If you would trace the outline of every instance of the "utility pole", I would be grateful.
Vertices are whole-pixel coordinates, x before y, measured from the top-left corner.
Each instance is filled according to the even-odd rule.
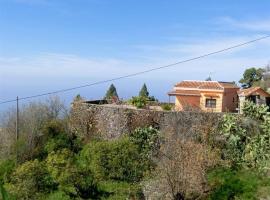
[[[18,163],[18,147],[19,131],[19,98],[17,95],[16,102],[16,163]]]
[[[18,141],[19,137],[19,98],[17,95],[16,102],[16,141]]]

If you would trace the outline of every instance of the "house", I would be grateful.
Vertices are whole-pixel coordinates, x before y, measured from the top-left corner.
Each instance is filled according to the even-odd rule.
[[[269,106],[270,106],[270,94],[262,89],[261,87],[251,87],[251,88],[239,90],[238,92],[239,100],[239,107],[240,113],[242,113],[242,109],[245,101],[251,101],[257,104],[265,104]]]
[[[204,111],[217,112],[226,112],[224,111],[233,112],[237,112],[238,102],[238,95],[239,87],[235,83],[231,82],[206,81],[187,81],[187,80],[176,84],[173,90],[167,94],[170,96],[175,96],[175,104],[176,110],[180,111],[186,109],[184,108],[190,106],[199,108]]]

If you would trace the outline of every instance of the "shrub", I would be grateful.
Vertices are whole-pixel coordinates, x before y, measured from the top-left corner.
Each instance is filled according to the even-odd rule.
[[[268,106],[261,104],[263,105],[258,105],[252,102],[248,101],[247,100],[244,104],[243,111],[244,116],[249,117],[256,120],[263,120],[264,116],[268,115],[269,114],[268,112],[268,108],[269,110]]]
[[[47,194],[44,198],[41,199],[44,200],[71,200],[71,198],[66,194],[62,191],[57,191],[52,193],[51,192],[48,196]]]
[[[147,102],[148,99],[146,97],[142,96],[137,96],[139,97],[132,97],[132,98],[129,102],[134,106],[137,108],[144,108],[146,106]]]
[[[162,104],[161,106],[163,110],[167,111],[171,111],[173,107],[171,104]]]
[[[235,166],[240,167],[244,166],[252,168],[261,168],[259,169],[269,168],[270,152],[269,148],[270,144],[269,137],[270,139],[270,118],[268,114],[263,107],[259,105],[255,105],[251,103],[246,104],[248,108],[245,112],[245,117],[228,114],[224,115],[220,128],[221,135],[225,137],[225,144],[222,148],[224,155],[225,159],[229,160]]]
[[[110,181],[104,181],[100,183],[100,186],[104,192],[105,190],[107,194],[104,195],[105,198],[103,198],[109,200],[134,199],[144,199],[142,198],[143,194],[141,188],[139,184],[131,184],[126,182]]]
[[[220,130],[222,136],[224,136],[226,141],[224,147],[222,147],[222,149],[225,159],[226,159],[232,162],[232,165],[237,166],[241,165],[243,161],[243,154],[245,147],[247,137],[246,136],[246,131],[242,126],[242,119],[239,117],[235,115],[231,114],[227,114],[223,116],[223,120],[221,121]]]
[[[0,181],[0,198],[2,195],[2,200],[8,200],[8,195],[4,187]]]
[[[238,171],[225,168],[220,168],[212,171],[208,174],[208,178],[212,191],[210,195],[210,199],[216,200],[223,199],[240,199],[251,200],[260,199],[258,195],[260,188],[270,187],[270,180],[261,174],[257,171],[251,170],[242,170]],[[269,189],[267,194],[270,195]]]
[[[141,158],[138,146],[132,143],[128,138],[125,137],[114,141],[106,141],[92,142],[84,147],[82,151],[78,160],[81,166],[85,170],[89,170],[93,172],[98,180],[113,180],[130,182],[134,182],[138,181],[142,178],[144,173],[146,169],[145,164]]]
[[[13,171],[14,171],[15,165],[15,161],[13,160],[3,160],[5,161],[0,161],[0,183],[9,181],[10,176]]]
[[[75,155],[73,152],[67,149],[63,149],[56,152],[51,152],[48,156],[46,160],[46,165],[51,175],[54,179],[58,186],[59,191],[63,191],[66,194],[70,196],[78,196],[86,199],[91,198],[95,198],[99,194],[99,190],[95,182],[91,171],[81,170],[77,165]]]
[[[24,163],[16,168],[15,172],[12,174],[10,184],[7,184],[7,190],[18,199],[38,199],[42,194],[51,192],[52,191],[56,189],[56,184],[53,180],[46,168],[43,162],[39,162],[38,160],[32,160],[34,161],[29,161]]]
[[[151,156],[157,152],[159,150],[160,146],[160,134],[158,130],[150,126],[151,127],[142,128],[138,128],[133,131],[130,135],[130,139],[134,144],[138,145],[139,149],[139,150],[144,158],[151,159]]]

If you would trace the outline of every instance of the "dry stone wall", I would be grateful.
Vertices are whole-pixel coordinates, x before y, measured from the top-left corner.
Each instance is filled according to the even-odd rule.
[[[117,138],[124,134],[127,134],[139,127],[153,126],[159,129],[163,134],[184,137],[193,137],[198,131],[202,131],[204,129],[214,128],[217,124],[222,115],[217,113],[195,112],[160,111],[143,109],[136,109],[130,108],[120,105],[113,105],[109,104],[101,105],[90,104],[77,102],[73,104],[71,114],[70,127],[73,132],[84,138],[88,138],[94,135],[100,135],[106,139],[112,139]]]

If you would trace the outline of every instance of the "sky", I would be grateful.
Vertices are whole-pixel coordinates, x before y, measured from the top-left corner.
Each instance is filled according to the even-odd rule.
[[[270,0],[255,1],[249,0],[209,0],[199,1],[191,0],[187,1],[179,0],[55,0],[0,0],[0,101],[23,97],[86,84],[113,78],[165,65],[198,56],[251,40],[265,35],[270,34]],[[138,76],[113,82],[117,89],[120,97],[125,99],[137,95],[143,83],[147,84],[150,93],[162,101],[168,101],[167,92],[171,90],[174,84],[183,80],[204,80],[211,74],[212,80],[225,81],[238,81],[247,67],[264,67],[270,62],[270,38],[237,49],[198,60]],[[68,104],[76,94],[80,94],[88,99],[97,99],[102,98],[111,83],[107,83],[61,94],[60,95]]]

